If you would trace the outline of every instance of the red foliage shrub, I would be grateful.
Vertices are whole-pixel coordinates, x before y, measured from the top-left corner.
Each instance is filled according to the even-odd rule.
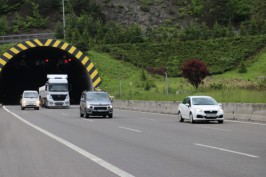
[[[183,64],[181,70],[182,68],[182,75],[197,89],[200,84],[204,78],[208,75],[209,75],[209,72],[206,64],[202,61],[198,59],[192,59],[184,63]]]
[[[168,70],[164,67],[148,67],[146,68],[147,72],[148,72],[152,74],[165,75],[165,74],[167,71]]]

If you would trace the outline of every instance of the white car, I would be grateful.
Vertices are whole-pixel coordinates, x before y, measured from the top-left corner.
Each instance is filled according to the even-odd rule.
[[[178,118],[181,123],[185,120],[189,120],[191,124],[197,121],[218,121],[218,123],[223,123],[224,119],[224,113],[222,109],[221,104],[216,102],[216,100],[209,96],[189,96],[184,99],[182,103],[179,104],[178,113]]]
[[[26,108],[33,108],[37,110],[39,110],[40,103],[39,99],[39,95],[37,91],[31,90],[25,90],[22,95],[21,98],[20,102],[21,106],[21,110],[24,110]]]

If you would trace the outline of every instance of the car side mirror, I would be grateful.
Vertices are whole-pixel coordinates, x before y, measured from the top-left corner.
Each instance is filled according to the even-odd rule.
[[[188,107],[190,107],[190,104],[188,103],[184,104]]]
[[[222,104],[220,103],[217,104],[221,107],[222,107]]]

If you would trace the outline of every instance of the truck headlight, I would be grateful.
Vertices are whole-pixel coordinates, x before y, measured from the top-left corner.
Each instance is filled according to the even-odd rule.
[[[40,101],[38,99],[36,102],[37,106],[41,105],[40,104]]]

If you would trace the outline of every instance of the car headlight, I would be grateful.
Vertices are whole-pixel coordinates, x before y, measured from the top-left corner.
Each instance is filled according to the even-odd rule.
[[[24,106],[26,103],[26,101],[23,100],[22,103]]]
[[[87,106],[88,109],[92,109],[93,108],[89,103]]]
[[[221,113],[224,111],[220,108],[219,110],[218,108],[218,112]]]
[[[113,108],[112,105],[109,105],[108,108],[111,109]]]
[[[37,99],[36,103],[39,107],[40,104],[40,101],[38,100]]]
[[[203,110],[199,108],[195,108],[194,111],[197,112],[203,112]]]

